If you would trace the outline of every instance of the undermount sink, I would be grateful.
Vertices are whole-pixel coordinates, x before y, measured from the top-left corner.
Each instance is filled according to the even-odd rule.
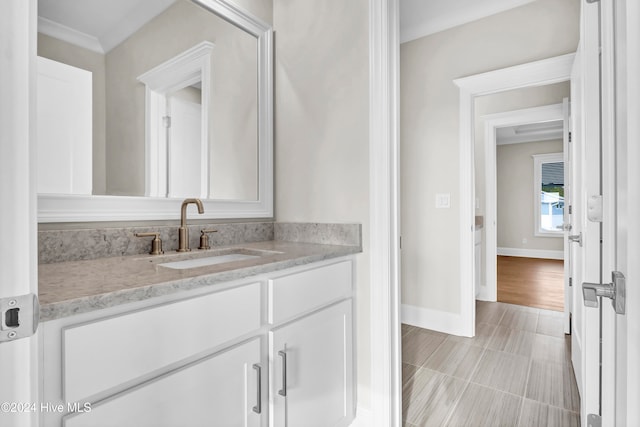
[[[177,270],[184,270],[194,268],[204,267],[227,263],[250,260],[276,255],[282,254],[282,252],[269,250],[237,247],[231,248],[219,248],[203,251],[195,251],[184,253],[169,253],[161,255],[147,256],[138,258],[138,260],[151,263],[161,267]]]
[[[251,255],[237,253],[231,254],[219,255],[201,258],[190,259],[159,264],[160,266],[175,269],[186,269],[213,265],[236,261],[246,260],[260,258],[258,255]]]

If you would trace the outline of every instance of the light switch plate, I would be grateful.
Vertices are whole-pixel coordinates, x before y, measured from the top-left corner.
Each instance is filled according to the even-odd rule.
[[[436,208],[450,208],[450,193],[437,193],[436,196],[436,200],[435,205],[436,203]]]

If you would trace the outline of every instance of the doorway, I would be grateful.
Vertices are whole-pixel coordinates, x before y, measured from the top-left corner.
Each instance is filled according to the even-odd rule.
[[[568,266],[558,274],[558,264],[568,258],[563,225],[569,222],[564,213],[565,201],[569,200],[571,186],[564,176],[570,173],[568,158],[565,154],[569,136],[569,81],[542,86],[518,89],[476,98],[476,213],[485,216],[484,260],[479,295],[479,300],[508,302],[564,311],[565,319],[565,332],[569,332],[570,299],[568,293]],[[500,263],[507,269],[502,275],[506,283],[506,299],[498,294],[498,257],[519,257],[514,259],[500,258]],[[554,102],[536,107],[504,111],[507,107],[541,104]],[[510,273],[519,266],[530,273],[529,277]]]

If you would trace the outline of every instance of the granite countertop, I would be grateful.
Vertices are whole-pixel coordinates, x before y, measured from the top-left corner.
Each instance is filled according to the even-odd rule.
[[[306,264],[361,252],[361,246],[330,245],[279,241],[267,241],[218,247],[205,251],[194,250],[187,253],[167,252],[163,255],[134,255],[78,261],[73,261],[39,265],[39,279],[40,321],[47,321],[145,299],[195,289]],[[165,267],[162,263],[229,253],[231,251],[249,254],[260,254],[258,258],[228,262],[223,264],[212,265],[179,270]]]

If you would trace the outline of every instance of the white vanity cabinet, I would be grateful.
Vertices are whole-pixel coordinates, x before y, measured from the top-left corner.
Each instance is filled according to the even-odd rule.
[[[354,391],[352,309],[352,264],[348,260],[327,266],[269,280],[270,300],[269,315],[273,324],[282,324],[271,329],[269,339],[271,373],[270,377],[271,427],[300,426],[311,427],[348,426],[354,417]]]
[[[212,286],[214,293],[202,288],[195,293],[176,294],[49,321],[41,325],[43,401],[55,409],[41,413],[41,426],[46,427],[134,426],[138,427],[217,426],[225,427],[328,426],[347,426],[355,414],[352,301],[353,277],[353,258],[347,257],[303,266]],[[286,396],[279,395],[286,374]]]
[[[272,400],[272,427],[297,426],[313,427],[336,426],[348,426],[353,418],[353,378],[351,316],[352,312],[351,301],[346,300],[270,332],[272,368],[270,395]]]
[[[188,426],[192,427],[229,426],[259,427],[261,423],[261,414],[257,412],[262,404],[260,395],[257,391],[261,354],[260,337],[182,368],[126,392],[96,407],[92,411],[74,415],[65,420],[64,427],[121,427],[125,426],[146,427],[167,427]]]

